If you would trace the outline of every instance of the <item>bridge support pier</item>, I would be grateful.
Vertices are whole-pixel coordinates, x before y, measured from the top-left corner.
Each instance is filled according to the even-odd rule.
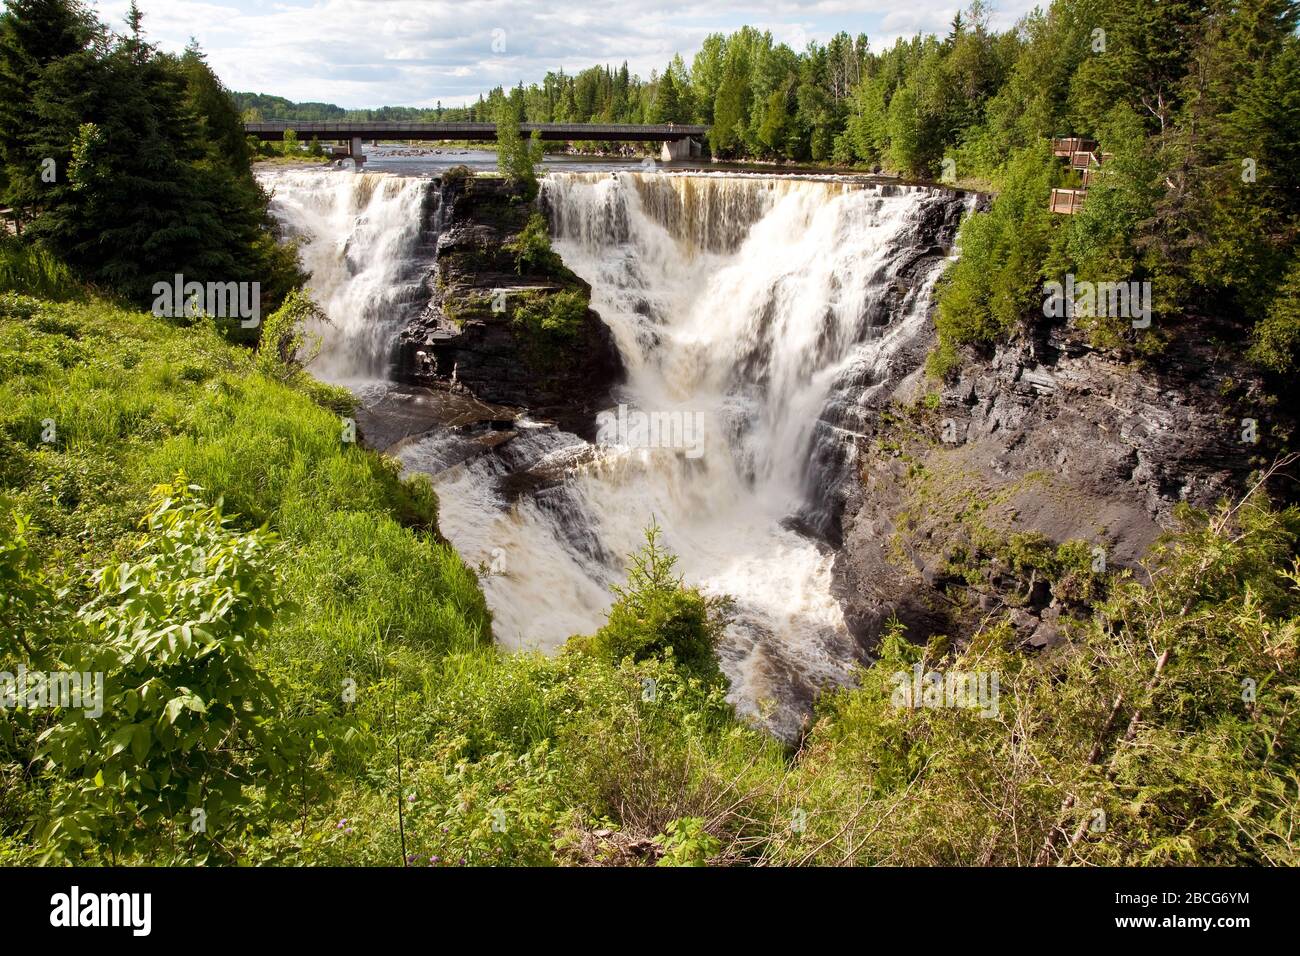
[[[362,140],[358,137],[351,137],[349,145],[349,154],[358,169],[365,163],[366,159],[362,149]]]
[[[687,136],[677,140],[667,140],[663,142],[661,152],[661,161],[666,163],[678,160],[687,160],[702,156],[702,147],[693,137]]]

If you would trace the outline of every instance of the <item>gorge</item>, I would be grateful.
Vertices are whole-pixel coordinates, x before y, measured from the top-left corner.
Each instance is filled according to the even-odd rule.
[[[1208,373],[1190,343],[1178,383],[1129,372],[1062,328],[1002,347],[989,365],[943,383],[927,379],[922,366],[933,341],[932,296],[963,215],[981,199],[943,188],[835,177],[623,171],[549,173],[535,206],[546,214],[562,285],[590,293],[590,308],[560,361],[540,362],[512,316],[520,303],[557,293],[555,277],[521,275],[510,252],[531,209],[497,179],[446,174],[436,178],[315,170],[266,173],[275,213],[304,246],[313,292],[329,316],[313,371],[358,393],[362,440],[433,479],[440,501],[440,528],[480,575],[501,646],[554,652],[569,636],[598,629],[629,555],[655,523],[689,584],[737,602],[720,658],[737,708],[788,741],[798,739],[819,689],[850,681],[892,619],[918,641],[940,632],[963,640],[993,608],[1010,611],[1025,647],[1038,650],[1060,643],[1064,618],[1086,609],[1067,589],[996,566],[980,581],[964,580],[957,566],[986,528],[1084,543],[1115,567],[1136,567],[1178,501],[1205,504],[1243,478],[1250,461],[1234,451],[1222,386],[1232,369]],[[700,447],[596,435],[600,413],[698,422]]]
[[[688,582],[737,600],[736,615],[721,657],[737,704],[786,738],[796,735],[820,686],[845,682],[866,651],[847,632],[830,584],[839,517],[867,403],[907,373],[925,336],[931,290],[970,198],[939,189],[822,178],[623,172],[550,174],[541,194],[559,256],[591,289],[591,306],[612,333],[626,375],[607,394],[607,405],[696,416],[703,424],[704,453],[693,458],[683,448],[594,445],[519,408],[517,420],[429,427],[403,436],[392,451],[408,469],[432,474],[440,497],[440,527],[468,561],[480,567],[499,643],[552,651],[569,636],[599,627],[627,555],[656,521]],[[371,405],[386,396],[400,327],[417,321],[439,284],[437,247],[460,228],[442,180],[295,170],[270,174],[276,213],[306,244],[313,291],[329,315],[316,372],[352,386]],[[486,293],[511,278],[495,272],[486,276]]]

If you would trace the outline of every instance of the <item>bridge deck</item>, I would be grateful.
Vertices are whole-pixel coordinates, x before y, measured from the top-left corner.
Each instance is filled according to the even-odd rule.
[[[375,122],[293,122],[271,121],[245,123],[246,132],[265,140],[281,140],[286,130],[293,130],[300,139],[345,140],[356,137],[365,140],[492,140],[496,138],[496,124],[467,122],[447,123]],[[542,140],[557,141],[583,140],[604,141],[670,141],[706,136],[709,127],[700,125],[680,125],[521,123],[521,132],[527,136],[537,129]]]

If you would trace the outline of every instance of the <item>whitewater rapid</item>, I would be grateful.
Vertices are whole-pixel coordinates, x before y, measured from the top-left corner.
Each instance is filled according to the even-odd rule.
[[[933,191],[800,178],[619,173],[551,173],[543,182],[542,202],[551,215],[554,249],[592,288],[592,306],[611,329],[627,369],[627,382],[611,400],[625,411],[674,415],[700,424],[703,441],[696,449],[605,444],[594,450],[572,435],[528,421],[501,450],[446,468],[444,450],[456,437],[438,430],[404,446],[399,455],[406,468],[432,473],[440,499],[440,528],[470,564],[480,568],[498,643],[551,652],[570,636],[600,628],[630,555],[654,521],[688,585],[735,599],[735,617],[719,654],[737,706],[787,738],[796,735],[819,688],[846,682],[863,654],[849,635],[831,590],[832,550],[806,530],[831,514],[827,490],[852,471],[854,416],[899,348],[921,334],[939,264],[901,282],[914,225]],[[436,237],[436,190],[427,181],[365,174],[324,175],[313,171],[278,176],[273,207],[292,230],[312,239],[303,256],[317,297],[332,319],[316,372],[357,386],[383,376],[392,335],[427,293],[430,236]],[[509,498],[500,479],[519,470],[549,471],[565,477],[535,494]]]

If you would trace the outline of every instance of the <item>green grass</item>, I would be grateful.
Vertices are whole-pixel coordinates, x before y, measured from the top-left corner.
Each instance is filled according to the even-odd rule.
[[[298,622],[306,631],[326,623],[338,644],[353,645],[380,631],[436,652],[466,649],[489,640],[489,619],[473,573],[435,536],[436,498],[425,480],[402,480],[397,464],[343,442],[341,416],[315,403],[310,394],[255,373],[249,353],[228,344],[209,326],[179,328],[99,302],[52,306],[12,297],[0,303],[0,434],[6,442],[5,482],[16,502],[52,533],[41,538],[71,580],[83,579],[118,547],[143,512],[149,488],[181,470],[250,527],[267,524],[282,535],[292,556],[285,564],[303,600]],[[53,424],[52,441],[41,441],[45,421]]]
[[[251,786],[241,797],[254,823],[223,851],[226,862],[396,865],[404,850],[418,865],[695,862],[699,863],[1012,864],[1033,862],[1047,835],[1104,808],[1109,829],[1054,848],[1051,858],[1091,864],[1296,864],[1295,805],[1300,628],[1299,511],[1248,506],[1213,520],[1191,514],[1149,588],[1123,579],[1071,635],[1069,651],[1038,659],[1013,650],[1009,623],[993,619],[968,648],[937,638],[921,649],[892,636],[858,688],[827,695],[799,755],[735,718],[721,683],[694,675],[647,634],[645,659],[616,661],[580,640],[556,657],[501,654],[490,642],[490,619],[475,574],[437,534],[435,493],[424,481],[404,481],[394,462],[340,440],[346,397],[300,375],[274,375],[207,324],[182,327],[94,300],[59,304],[0,294],[0,578],[28,596],[66,587],[57,603],[70,613],[92,596],[91,573],[114,560],[138,559],[151,488],[180,472],[236,517],[233,533],[271,528],[281,606],[252,663],[274,681],[276,718],[314,736],[295,778]],[[0,714],[0,863],[34,863],[45,849],[33,836],[70,782],[35,756],[37,734],[59,714]],[[892,704],[892,675],[919,662],[931,670],[998,671],[1002,709],[992,720],[962,709],[900,709]],[[92,845],[69,862],[188,863],[193,859],[141,834],[139,849],[110,857]],[[1010,545],[1026,561],[1065,563],[1070,556],[1025,539]],[[94,641],[95,631],[36,621],[55,641]],[[1101,731],[1117,694],[1126,701],[1117,730]],[[648,596],[633,578],[619,621]],[[43,580],[32,579],[14,548],[31,548]],[[124,815],[115,833],[162,825]],[[24,535],[12,535],[11,509],[32,519]],[[1153,684],[1154,656],[1165,648],[1172,656]],[[1137,706],[1143,713],[1128,741],[1118,742]],[[1256,682],[1252,700],[1242,698],[1242,678]],[[1103,760],[1088,762],[1099,738]]]
[[[30,245],[0,231],[0,292],[22,292],[47,299],[58,300],[79,296],[80,290],[67,267],[42,249]]]

